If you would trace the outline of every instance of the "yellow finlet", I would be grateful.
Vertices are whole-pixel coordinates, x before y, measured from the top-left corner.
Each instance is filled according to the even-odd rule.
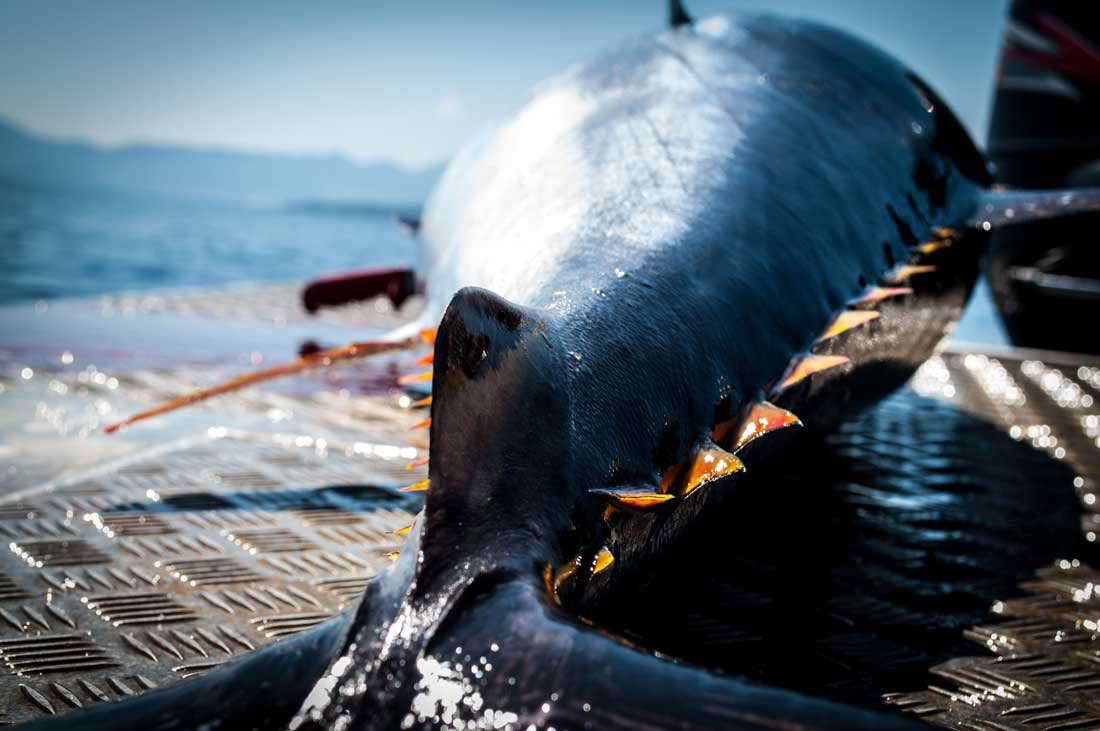
[[[430,459],[429,455],[424,457],[418,458],[409,462],[405,467],[405,471],[410,471],[414,469],[428,464]]]
[[[410,523],[410,525],[399,528],[391,532],[395,535],[401,536],[408,535],[411,530],[412,526]]]
[[[674,495],[661,492],[651,487],[618,487],[616,488],[596,488],[589,491],[608,500],[614,506],[640,510],[650,509],[673,499]]]
[[[556,604],[560,606],[561,602],[555,589],[553,577],[554,572],[551,564],[547,563],[543,571],[543,579],[545,588],[547,592]]]
[[[796,415],[788,411],[766,401],[762,401],[753,405],[744,419],[731,419],[716,426],[712,436],[714,441],[736,452],[758,437],[776,430],[792,426],[800,426],[802,423]]]
[[[851,329],[867,323],[879,317],[880,312],[872,310],[849,310],[841,313],[837,316],[817,341],[819,343],[829,339]]]
[[[434,345],[437,332],[437,328],[431,328],[429,329],[423,329],[419,331],[418,336],[423,342],[429,345]]]
[[[428,479],[400,488],[399,491],[404,492],[415,492],[424,491],[429,488],[430,480]]]
[[[563,583],[571,578],[577,571],[580,556],[564,564],[554,573],[552,581],[552,590],[557,597],[557,595]]]
[[[745,470],[745,465],[736,456],[714,444],[709,444],[698,448],[685,460],[667,471],[661,481],[662,492],[682,497],[687,495],[706,483],[724,476]]]
[[[409,428],[410,431],[430,427],[433,419],[429,418],[425,420],[414,425]]]
[[[433,351],[417,359],[414,364],[418,365],[425,366],[433,364],[434,356],[434,351]]]
[[[779,385],[777,390],[786,389],[805,379],[813,374],[848,363],[850,359],[844,356],[834,355],[818,355],[812,354],[802,358],[790,369],[789,373]]]
[[[427,406],[432,403],[432,396],[430,395],[426,397],[414,402],[410,404],[410,408],[415,408]]]
[[[936,266],[932,265],[918,265],[906,264],[896,269],[890,277],[890,282],[901,282],[906,281],[913,276],[921,274],[930,273],[936,271]]]
[[[882,287],[876,286],[871,288],[868,292],[849,304],[854,307],[872,305],[889,298],[912,294],[912,288],[906,287]]]
[[[597,574],[609,567],[615,560],[613,555],[606,546],[600,549],[596,555],[593,570],[593,575]]]
[[[926,256],[938,250],[949,247],[952,243],[952,239],[939,239],[917,245],[916,251]]]
[[[419,374],[403,376],[397,380],[398,385],[408,385],[413,383],[431,381],[433,372],[431,369],[427,371]]]

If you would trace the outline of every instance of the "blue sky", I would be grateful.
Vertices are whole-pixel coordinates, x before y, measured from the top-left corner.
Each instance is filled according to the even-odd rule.
[[[663,0],[511,0],[339,0],[246,2],[117,0],[0,0],[0,115],[41,133],[108,144],[149,141],[297,153],[338,153],[362,160],[391,160],[414,166],[446,159],[480,127],[517,106],[534,83],[622,37],[661,27],[666,11]],[[824,20],[857,33],[891,50],[925,77],[955,109],[979,142],[984,141],[989,111],[991,84],[1007,0],[686,0],[689,11],[698,18],[725,11],[763,9]]]

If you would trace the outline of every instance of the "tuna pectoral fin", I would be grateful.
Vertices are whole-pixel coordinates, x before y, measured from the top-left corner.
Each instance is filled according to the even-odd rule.
[[[349,614],[345,613],[295,637],[266,647],[194,678],[126,700],[87,707],[53,719],[20,726],[27,731],[98,731],[105,728],[120,731],[145,731],[199,729],[254,729],[285,728],[308,694],[340,650],[350,621]]]
[[[966,223],[971,227],[990,229],[1012,224],[1068,216],[1091,211],[1100,211],[1100,188],[1078,188],[1055,190],[993,190],[985,192],[976,211]]]
[[[915,729],[926,728],[899,717],[881,715],[796,694],[785,690],[758,686],[645,654],[595,630],[575,623],[547,606],[535,584],[515,580],[501,584],[462,608],[442,626],[426,650],[432,675],[421,678],[412,708],[420,716],[412,726],[436,726],[445,716],[455,726],[485,717],[487,710],[513,728],[620,729],[758,729],[811,731],[815,729]],[[444,684],[475,689],[481,702],[477,706],[446,702],[439,688]]]

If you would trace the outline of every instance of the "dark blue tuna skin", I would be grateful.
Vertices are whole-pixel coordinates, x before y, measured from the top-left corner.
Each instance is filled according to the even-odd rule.
[[[716,482],[656,513],[603,515],[604,504],[589,489],[654,483],[722,422],[768,394],[813,428],[826,428],[899,386],[938,344],[968,298],[987,239],[982,231],[956,236],[954,244],[917,260],[937,267],[908,281],[914,293],[881,302],[880,319],[817,346],[814,342],[836,315],[907,261],[936,228],[959,228],[972,215],[986,180],[985,164],[951,112],[902,64],[866,43],[820,25],[763,16],[715,19],[634,40],[568,72],[539,90],[524,111],[457,157],[424,212],[430,327],[442,316],[435,345],[429,494],[402,558],[369,586],[336,658],[292,728],[426,728],[493,716],[515,728],[910,728],[906,722],[715,676],[630,649],[573,621],[570,613],[597,605],[646,568],[646,556],[677,536],[736,476]],[[210,712],[183,725],[231,717],[230,727],[243,727],[241,705],[263,706],[270,691],[242,694],[257,666],[253,661],[206,676]],[[67,717],[72,726],[169,727],[165,700],[196,686],[182,684],[134,702]],[[579,554],[585,566],[604,545],[616,556],[611,568],[579,581],[556,607],[543,578]],[[770,393],[794,359],[810,351],[851,357],[852,364],[824,372],[778,394]],[[745,456],[750,471],[785,453],[762,441]],[[278,689],[283,697],[303,698],[318,678],[310,672]]]
[[[644,569],[646,556],[685,529],[707,500],[693,496],[655,514],[602,517],[603,503],[587,491],[622,484],[652,484],[710,434],[715,423],[741,412],[780,380],[790,363],[811,349],[850,356],[852,365],[815,376],[778,397],[812,427],[827,427],[899,386],[938,344],[970,294],[987,236],[971,233],[921,260],[938,268],[910,279],[914,293],[883,302],[879,320],[814,348],[815,341],[838,312],[914,257],[913,249],[939,228],[959,226],[973,214],[986,179],[982,159],[950,112],[902,64],[862,42],[822,26],[767,17],[712,21],[637,40],[549,82],[515,119],[459,155],[426,208],[421,232],[444,271],[427,271],[435,296],[449,299],[437,336],[434,363],[429,491],[406,595],[397,608],[364,616],[352,636],[351,666],[359,669],[321,714],[331,724],[343,716],[376,728],[433,717],[421,704],[441,678],[408,671],[418,661],[470,681],[483,701],[542,727],[580,722],[579,706],[598,699],[603,727],[662,727],[669,708],[684,726],[766,727],[771,724],[722,715],[751,696],[744,686],[719,685],[720,713],[710,689],[653,707],[638,699],[659,685],[691,682],[602,638],[534,610],[506,610],[534,591],[548,601],[538,574],[580,555],[585,566],[603,545],[617,557],[611,569],[574,588],[565,607],[589,608]],[[890,723],[800,701],[767,704],[774,719],[814,728]],[[471,678],[466,654],[476,658],[508,639],[496,671]],[[539,709],[552,678],[560,690],[550,712]],[[705,494],[720,492],[726,479],[705,487]],[[774,456],[757,449],[757,468]]]
[[[425,210],[422,234],[444,271],[427,275],[450,302],[440,330],[435,362],[431,476],[424,544],[426,573],[449,573],[453,555],[514,557],[515,545],[545,543],[550,556],[561,552],[559,533],[570,522],[596,526],[601,504],[586,497],[588,489],[653,482],[720,422],[760,398],[845,306],[913,257],[912,247],[972,216],[987,178],[983,160],[950,111],[904,65],[868,44],[820,25],[765,16],[714,19],[630,42],[546,84],[517,117],[458,156]],[[973,231],[924,260],[938,269],[909,279],[915,293],[881,303],[882,318],[814,349],[851,357],[854,365],[816,376],[778,398],[811,428],[825,428],[900,385],[941,339],[969,296],[987,236]],[[636,532],[636,520],[610,540],[619,559],[656,546]],[[693,507],[686,500],[670,523],[688,523]],[[493,289],[459,291],[453,287],[472,284]],[[628,576],[621,559],[611,576]]]

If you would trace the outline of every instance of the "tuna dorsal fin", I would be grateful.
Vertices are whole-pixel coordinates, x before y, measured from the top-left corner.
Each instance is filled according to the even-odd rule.
[[[670,0],[669,5],[669,26],[672,28],[677,28],[682,26],[691,24],[693,20],[686,12],[680,0]]]
[[[970,226],[987,230],[1012,224],[1067,216],[1090,211],[1100,211],[1100,187],[1045,190],[1019,190],[993,189],[983,193],[979,206],[966,224]]]

